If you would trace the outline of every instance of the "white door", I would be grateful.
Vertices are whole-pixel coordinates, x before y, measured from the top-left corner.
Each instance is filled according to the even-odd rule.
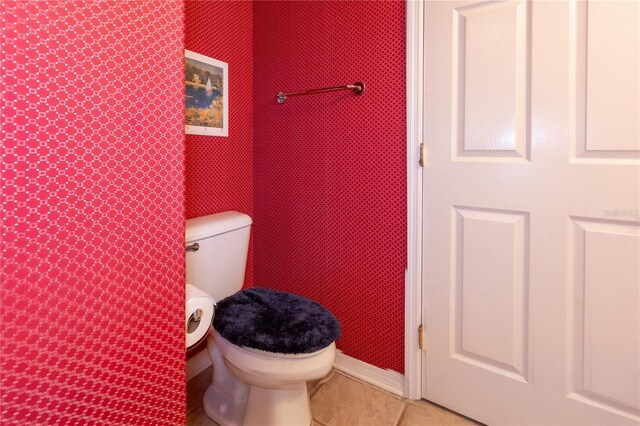
[[[424,142],[427,148],[424,175],[423,321],[425,330],[423,397],[488,424],[637,424],[640,420],[640,248],[639,225],[640,193],[640,70],[640,2],[571,2],[567,1],[453,2],[425,2],[425,47]]]

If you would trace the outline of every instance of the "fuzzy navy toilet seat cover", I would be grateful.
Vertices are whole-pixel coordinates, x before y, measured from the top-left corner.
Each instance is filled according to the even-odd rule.
[[[227,340],[236,345],[275,353],[292,354],[312,353],[327,347],[341,335],[340,324],[333,314],[317,302],[294,294],[263,288],[252,288],[240,291],[220,301],[216,306],[213,324],[216,331]]]

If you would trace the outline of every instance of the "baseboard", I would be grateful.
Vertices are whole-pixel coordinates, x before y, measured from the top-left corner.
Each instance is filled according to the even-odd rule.
[[[334,365],[336,369],[375,386],[400,396],[405,396],[404,386],[405,380],[404,375],[391,370],[386,370],[361,361],[344,354],[340,351],[337,351]]]
[[[195,377],[210,366],[212,363],[208,353],[207,349],[205,348],[186,361],[186,381],[188,381]]]

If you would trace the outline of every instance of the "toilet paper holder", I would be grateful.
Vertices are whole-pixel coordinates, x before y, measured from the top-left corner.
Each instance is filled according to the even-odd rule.
[[[187,333],[189,334],[195,331],[198,327],[200,321],[203,314],[203,310],[199,308],[198,307],[191,315],[187,323]]]

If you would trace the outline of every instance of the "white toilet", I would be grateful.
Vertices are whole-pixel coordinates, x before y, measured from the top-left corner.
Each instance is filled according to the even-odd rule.
[[[187,282],[212,296],[218,302],[213,321],[218,331],[211,325],[207,343],[208,354],[213,364],[213,379],[204,396],[203,406],[207,415],[222,426],[233,425],[311,425],[311,415],[306,382],[324,377],[333,366],[335,355],[335,338],[328,336],[332,341],[320,342],[322,347],[313,346],[311,352],[288,347],[275,353],[273,347],[291,340],[291,336],[283,336],[282,340],[272,331],[264,347],[261,342],[266,339],[260,330],[254,342],[245,334],[228,331],[236,322],[239,327],[252,321],[250,312],[245,315],[243,311],[252,297],[261,297],[264,292],[268,301],[272,293],[291,304],[313,304],[312,309],[322,309],[327,314],[317,311],[307,319],[306,328],[312,328],[311,319],[327,315],[338,324],[334,317],[316,303],[300,297],[264,289],[251,289],[240,292],[243,285],[250,233],[251,217],[237,212],[225,212],[187,220],[186,229],[187,257]],[[266,313],[291,310],[270,308]],[[255,324],[256,328],[265,329],[270,324]],[[297,333],[295,327],[280,334]],[[242,300],[236,304],[235,299]]]

